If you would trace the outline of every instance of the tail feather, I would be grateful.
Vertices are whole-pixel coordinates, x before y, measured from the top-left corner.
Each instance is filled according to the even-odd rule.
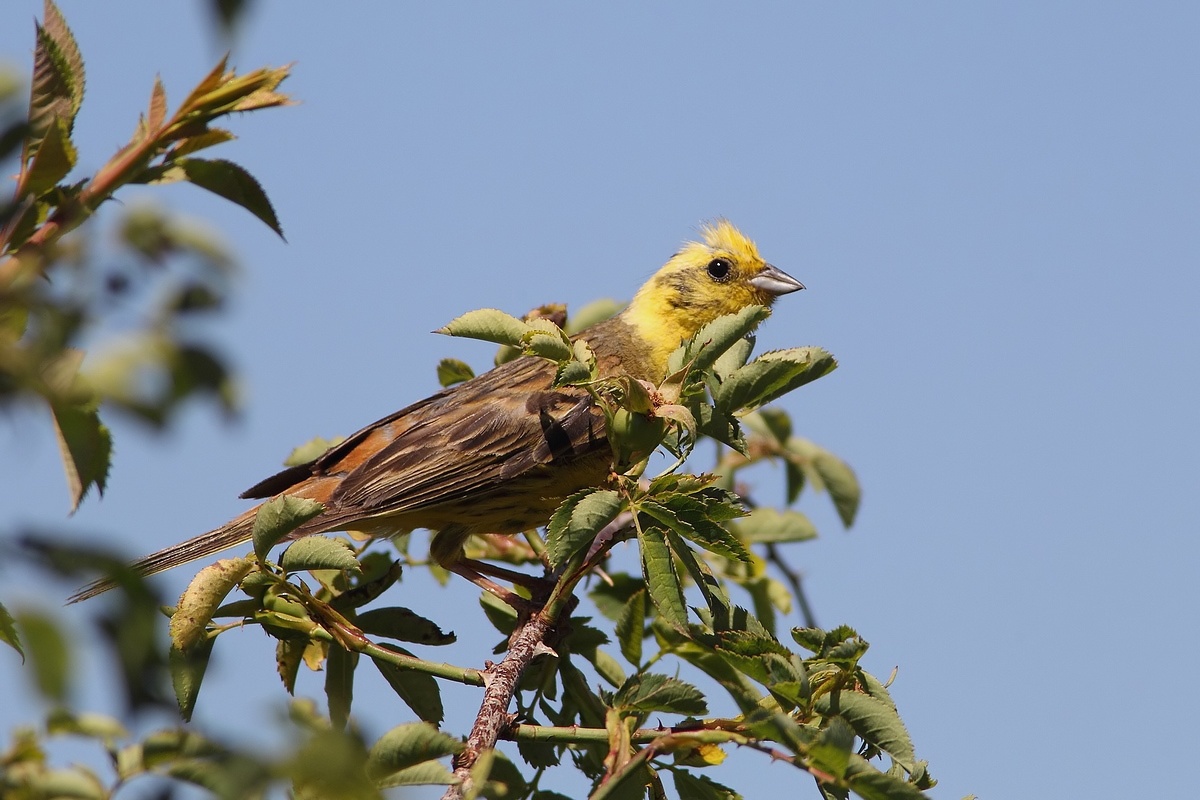
[[[137,576],[146,577],[219,552],[250,540],[257,508],[256,506],[221,527],[148,555],[130,564],[127,569]],[[116,587],[119,583],[110,578],[101,578],[84,587],[70,597],[66,603],[71,604],[89,599]]]

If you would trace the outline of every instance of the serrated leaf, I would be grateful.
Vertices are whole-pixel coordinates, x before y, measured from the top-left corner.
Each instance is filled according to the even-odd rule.
[[[632,675],[618,691],[613,700],[613,705],[618,708],[648,713],[656,711],[660,712],[693,715],[702,715],[708,712],[707,704],[703,693],[695,686],[675,678],[653,673],[644,673]]]
[[[443,388],[467,381],[474,377],[474,371],[466,362],[452,358],[444,358],[437,364],[437,379]]]
[[[147,127],[151,130],[156,130],[161,127],[166,117],[167,107],[167,99],[165,89],[160,77],[156,77],[152,90],[151,98],[148,108],[146,120]]]
[[[722,316],[702,327],[682,349],[672,354],[670,361],[673,371],[688,366],[695,372],[701,372],[710,368],[720,356],[734,346],[748,334],[771,313],[764,306],[750,305],[733,314]]]
[[[436,646],[452,644],[457,640],[453,633],[445,633],[432,621],[406,608],[400,607],[386,607],[373,609],[363,612],[356,617],[355,624],[364,632],[397,640]]]
[[[281,638],[276,641],[276,671],[289,695],[293,695],[300,664],[305,662],[306,651],[312,642],[301,639],[291,639]],[[321,661],[324,661],[324,652],[321,652]]]
[[[682,588],[672,555],[662,530],[650,526],[639,532],[643,569],[649,594],[661,618],[671,626],[682,632],[687,630],[687,609]]]
[[[281,495],[263,503],[257,511],[252,530],[252,541],[255,554],[260,560],[264,560],[272,547],[293,531],[323,512],[324,505],[314,500],[286,495]]]
[[[95,485],[101,496],[105,488],[112,455],[112,441],[110,432],[100,419],[97,411],[87,406],[71,406],[61,403],[53,403],[51,407],[57,439],[71,497],[71,512],[75,511],[91,486]]]
[[[285,549],[280,558],[280,566],[288,573],[310,570],[330,569],[335,570],[345,570],[357,572],[361,569],[351,546],[345,539],[315,535],[301,538],[293,542]]]
[[[412,670],[402,669],[380,659],[371,659],[376,667],[399,697],[422,720],[435,725],[440,724],[444,717],[444,711],[438,682],[433,676]],[[401,648],[382,643],[381,647],[406,655],[413,655]]]
[[[262,221],[283,239],[284,235],[276,214],[262,186],[249,172],[235,163],[221,159],[182,158],[173,160],[174,165],[182,169],[188,181],[244,208]]]
[[[190,721],[205,673],[208,665],[215,640],[204,638],[185,651],[173,646],[168,651],[168,663],[173,688],[181,718],[186,722]]]
[[[0,640],[12,647],[20,655],[23,663],[25,658],[25,653],[21,645],[20,638],[16,629],[14,619],[6,608],[0,603]]]
[[[860,692],[843,690],[819,696],[815,702],[815,709],[825,716],[839,716],[845,720],[859,737],[887,753],[907,770],[912,771],[915,760],[914,748],[909,734],[894,707],[883,701]]]
[[[547,552],[552,566],[557,568],[563,565],[578,551],[592,542],[600,531],[617,517],[621,510],[621,497],[613,490],[585,490],[566,499],[554,513],[547,527]]]
[[[854,730],[843,719],[834,717],[827,726],[819,731],[816,737],[807,749],[810,764],[820,770],[839,778],[843,777],[849,765],[854,743]]]
[[[573,358],[573,349],[570,343],[563,338],[563,334],[556,326],[553,331],[531,324],[531,329],[523,338],[523,350],[526,354],[538,356],[557,362],[566,361]],[[534,322],[543,322],[541,319]]]
[[[758,709],[763,697],[747,677],[721,657],[711,646],[704,646],[694,641],[682,640],[671,644],[671,652],[699,669],[719,683],[730,695],[737,705],[741,713],[745,714]]]
[[[638,505],[640,509],[670,529],[705,549],[729,559],[749,563],[752,557],[739,539],[718,523],[707,518],[705,505],[689,496],[668,499],[666,507],[647,500]]]
[[[703,402],[695,402],[691,409],[697,422],[696,429],[698,435],[706,436],[729,446],[743,455],[747,455],[747,445],[737,420],[728,414],[713,407]]]
[[[236,139],[235,135],[226,129],[216,128],[206,128],[204,131],[179,140],[170,151],[170,158],[175,159]]]
[[[470,311],[454,319],[434,332],[452,336],[478,339],[521,349],[523,336],[531,330],[530,326],[521,320],[497,309],[488,308]]]
[[[562,363],[557,370],[553,384],[554,387],[583,383],[593,380],[595,376],[592,368],[588,364],[575,360]]]
[[[721,380],[745,364],[752,352],[755,343],[753,335],[747,335],[736,342],[717,359],[712,368],[715,375]]]
[[[846,782],[854,793],[864,800],[929,800],[927,796],[911,783],[897,776],[878,771],[867,760],[856,754],[852,754],[845,775]]]
[[[636,591],[624,605],[616,622],[615,631],[622,655],[636,668],[641,664],[646,612],[646,595],[644,591]]]
[[[727,412],[750,409],[766,404],[799,387],[832,372],[837,366],[836,360],[826,351],[817,347],[802,347],[764,353],[756,359],[728,375],[714,394],[714,402],[717,407]]]
[[[246,557],[220,560],[202,569],[192,580],[181,596],[169,624],[169,634],[175,648],[185,651],[197,643],[205,634],[206,627],[226,596],[254,567],[254,562]]]
[[[780,510],[768,507],[760,507],[753,510],[750,515],[734,523],[738,534],[744,540],[751,543],[777,543],[803,541],[817,538],[817,531],[807,516],[800,512],[792,510]]]
[[[379,779],[376,785],[381,789],[403,786],[440,785],[449,785],[455,782],[455,776],[442,763],[431,761],[393,772]]]
[[[54,187],[70,173],[77,161],[77,151],[71,139],[66,121],[60,118],[54,118],[49,124],[42,141],[28,167],[21,190],[30,197],[38,197]]]
[[[61,119],[70,132],[82,101],[85,79],[82,60],[74,38],[57,8],[52,2],[47,2],[44,24],[36,24],[36,41],[28,118],[31,131],[27,139],[22,163],[33,157],[54,120]]]
[[[370,749],[367,767],[368,774],[376,781],[384,781],[384,785],[402,785],[390,782],[398,773],[440,758],[457,754],[463,750],[464,744],[459,740],[438,730],[427,722],[401,724],[382,735]]]

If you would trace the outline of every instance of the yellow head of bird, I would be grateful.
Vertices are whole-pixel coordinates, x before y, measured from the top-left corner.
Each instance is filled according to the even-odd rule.
[[[636,294],[623,316],[653,348],[655,360],[665,361],[666,355],[708,323],[721,316],[737,312],[750,305],[770,306],[779,295],[803,289],[803,284],[767,262],[760,256],[754,242],[723,218],[701,227],[702,241],[687,242]]]

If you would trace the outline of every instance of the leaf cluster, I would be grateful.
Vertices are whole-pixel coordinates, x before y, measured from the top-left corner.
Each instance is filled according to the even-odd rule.
[[[127,185],[187,181],[244,207],[279,234],[283,231],[263,188],[241,165],[198,155],[235,137],[222,123],[229,115],[290,104],[287,96],[277,91],[289,68],[267,68],[240,75],[229,69],[225,58],[170,112],[164,85],[157,79],[131,138],[91,176],[74,175],[80,156],[72,134],[84,100],[86,78],[82,54],[63,16],[51,0],[46,0],[43,20],[37,24],[30,97],[25,115],[16,114],[12,87],[1,98],[0,159],[16,157],[19,163],[10,198],[0,203],[0,404],[34,401],[51,411],[74,509],[91,487],[104,491],[112,452],[111,435],[99,416],[102,403],[117,407],[160,427],[188,396],[209,396],[229,413],[236,403],[232,379],[221,357],[209,346],[182,333],[185,322],[222,305],[231,261],[210,233],[149,207],[133,206],[117,228],[127,263],[102,274],[92,266],[86,238],[66,237]],[[147,320],[83,365],[95,331],[112,329],[131,316]]]

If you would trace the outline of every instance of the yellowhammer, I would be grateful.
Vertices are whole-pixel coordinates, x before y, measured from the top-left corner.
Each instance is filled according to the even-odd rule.
[[[561,502],[576,491],[605,483],[612,460],[603,414],[586,391],[575,387],[552,388],[556,364],[535,356],[522,356],[405,408],[358,431],[311,462],[284,470],[244,492],[242,498],[267,498],[280,494],[313,499],[325,505],[323,512],[294,531],[291,538],[348,528],[384,537],[420,528],[438,531],[432,549],[438,561],[451,562],[468,534],[511,534],[544,525]],[[666,377],[669,354],[708,322],[754,304],[769,306],[777,296],[804,288],[800,282],[762,260],[753,242],[723,219],[702,228],[702,242],[687,242],[637,293],[625,311],[578,334],[594,351],[600,376],[626,375],[657,384]],[[137,574],[150,575],[250,540],[257,506],[216,529],[144,557],[130,566]],[[103,579],[76,593],[71,602],[89,598],[113,587]]]

